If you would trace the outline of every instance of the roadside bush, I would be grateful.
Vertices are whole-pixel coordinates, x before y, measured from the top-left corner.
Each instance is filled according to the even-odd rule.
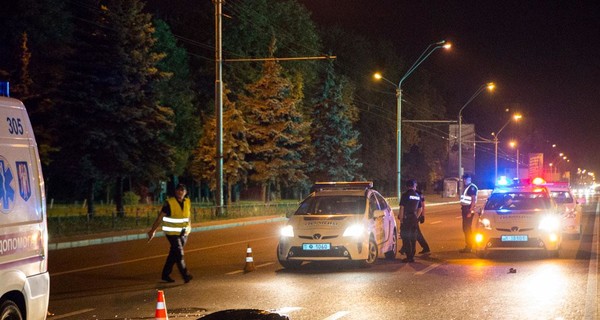
[[[128,191],[124,193],[123,198],[123,203],[126,205],[135,205],[139,204],[141,197],[134,192],[130,191]]]

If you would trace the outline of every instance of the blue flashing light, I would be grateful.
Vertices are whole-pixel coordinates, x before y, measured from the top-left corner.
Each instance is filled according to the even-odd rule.
[[[505,176],[501,176],[498,178],[498,182],[497,180],[496,185],[501,187],[502,186],[508,186],[512,185],[512,181],[506,178],[508,177]]]
[[[4,96],[8,97],[10,96],[9,91],[9,82],[4,82],[0,81],[0,96]]]

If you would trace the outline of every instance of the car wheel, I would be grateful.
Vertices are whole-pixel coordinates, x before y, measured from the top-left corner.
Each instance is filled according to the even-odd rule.
[[[362,267],[367,267],[372,265],[377,261],[378,255],[378,249],[377,244],[373,238],[371,237],[369,240],[368,255],[366,260],[361,260],[359,264]]]
[[[393,233],[392,244],[393,242],[392,247],[390,251],[385,252],[385,258],[389,260],[395,259],[398,250],[397,249],[397,242],[398,240],[397,235],[395,229]]]
[[[7,320],[23,320],[23,318],[20,310],[16,304],[12,301],[8,300],[4,302],[3,302],[1,306],[0,307],[0,319]]]

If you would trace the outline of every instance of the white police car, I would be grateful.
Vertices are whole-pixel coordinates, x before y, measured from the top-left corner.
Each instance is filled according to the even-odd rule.
[[[392,209],[384,198],[372,188],[372,182],[318,182],[312,187],[312,192],[300,205],[294,215],[290,217],[287,223],[281,230],[280,240],[277,249],[278,262],[285,268],[297,268],[305,261],[331,261],[336,260],[355,261],[364,266],[374,264],[382,253],[388,259],[395,258],[397,250],[397,230],[395,218]]]
[[[562,241],[562,234],[561,217],[556,204],[552,198],[547,187],[533,184],[525,185],[495,187],[479,217],[478,228],[475,234],[476,252],[480,257],[484,257],[487,252],[493,251],[516,250],[542,250],[547,252],[549,257],[557,257]]]
[[[562,224],[563,228],[563,233],[572,235],[578,238],[580,237],[582,228],[581,222],[582,210],[581,206],[574,196],[567,182],[547,182],[542,184],[548,188],[551,196],[554,199],[563,218]]]

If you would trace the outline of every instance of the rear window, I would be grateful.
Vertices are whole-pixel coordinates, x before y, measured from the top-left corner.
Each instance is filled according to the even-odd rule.
[[[328,214],[326,215],[345,214],[364,214],[366,206],[366,199],[362,196],[314,196],[304,200],[300,205],[294,215],[321,215]]]
[[[498,193],[492,194],[490,198],[486,201],[485,210],[504,210],[508,211],[517,210],[540,210],[551,209],[551,200],[545,193],[521,192],[509,192],[505,193]]]
[[[551,191],[551,196],[555,201],[556,203],[561,204],[565,204],[572,203],[575,201],[569,191]]]

